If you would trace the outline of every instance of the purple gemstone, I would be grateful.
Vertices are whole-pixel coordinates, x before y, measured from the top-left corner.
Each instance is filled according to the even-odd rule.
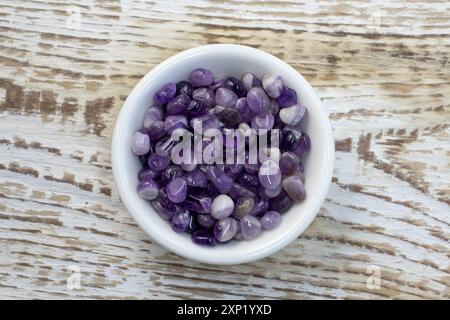
[[[214,226],[216,224],[217,220],[213,218],[210,214],[199,214],[196,219],[198,224],[206,228],[210,228]]]
[[[181,81],[176,84],[176,93],[177,95],[181,94],[185,94],[190,97],[192,97],[193,92],[193,88],[189,81]]]
[[[239,98],[244,97],[246,96],[247,92],[247,91],[240,79],[235,78],[231,77],[225,80],[225,87],[233,91]]]
[[[252,174],[257,174],[259,171],[260,165],[258,164],[244,164],[244,169],[247,173]]]
[[[258,132],[261,130],[270,130],[273,128],[274,124],[274,118],[272,114],[270,113],[261,113],[257,115],[256,115],[251,122],[251,127]]]
[[[151,140],[151,141],[155,141],[161,138],[165,133],[165,128],[164,130],[165,124],[165,122],[163,121],[154,121],[148,126],[147,131],[148,134]]]
[[[215,93],[215,103],[218,105],[225,107],[234,107],[238,98],[238,97],[232,90],[225,88],[219,88]]]
[[[162,173],[161,176],[161,180],[163,185],[166,185],[176,178],[182,177],[184,173],[184,172],[180,167],[175,165],[170,165],[172,166],[168,166]]]
[[[142,124],[143,128],[148,129],[150,128],[152,124],[156,121],[160,121],[162,120],[164,116],[164,112],[163,111],[160,107],[156,106],[151,106],[146,112],[144,116],[143,122]]]
[[[242,235],[240,224],[240,222],[238,222],[237,227],[237,231],[235,237],[232,239],[239,241],[244,240],[243,236]]]
[[[260,189],[264,191],[264,196],[268,198],[274,198],[280,194],[283,189],[281,184],[279,184],[276,188],[270,189]]]
[[[177,115],[184,114],[188,108],[189,102],[190,104],[190,99],[188,95],[182,93],[172,99],[167,105],[166,109],[168,114],[173,115]]]
[[[303,183],[302,178],[300,175],[293,175],[286,178],[284,178],[282,184],[283,188],[289,196],[289,197],[295,201],[301,201],[305,199],[306,195],[306,191]]]
[[[210,231],[204,230],[198,230],[192,233],[192,241],[197,244],[201,245],[210,246],[214,246],[218,243],[217,242],[213,235]]]
[[[262,80],[262,84],[264,89],[268,96],[272,98],[277,98],[280,96],[283,89],[283,80],[280,76],[276,75],[265,75]]]
[[[138,172],[138,179],[139,181],[147,179],[153,179],[160,176],[161,172],[162,171],[158,171],[151,169],[153,168],[145,167]]]
[[[245,73],[242,77],[242,83],[246,90],[249,90],[254,87],[261,87],[262,85],[261,80],[259,79],[254,75],[250,73]]]
[[[183,128],[183,129],[187,128],[188,124],[186,117],[181,115],[174,115],[170,116],[166,116],[165,123],[164,128],[167,133],[170,133],[176,129]]]
[[[306,112],[306,108],[297,104],[292,106],[284,108],[279,111],[279,117],[282,122],[287,125],[294,126],[298,125],[304,116]]]
[[[296,91],[288,87],[284,86],[283,90],[282,90],[281,94],[276,100],[280,108],[283,108],[292,106],[297,104],[297,96]]]
[[[167,186],[166,188],[169,199],[174,203],[179,203],[183,202],[186,198],[187,194],[187,185],[185,180],[181,178],[176,178],[170,182]]]
[[[251,110],[253,113],[258,114],[264,112],[266,112],[270,104],[270,100],[262,88],[257,87],[253,87],[255,88],[250,89],[247,94],[247,102],[248,106]]]
[[[132,138],[131,144],[131,148],[134,154],[138,155],[142,155],[147,154],[150,150],[150,139],[147,133],[140,131],[136,131]]]
[[[283,189],[278,196],[270,200],[269,205],[270,210],[276,211],[282,213],[288,211],[291,207],[293,203],[293,201],[287,194]]]
[[[276,162],[272,160],[266,160],[261,166],[259,170],[258,175],[261,185],[266,188],[273,189],[277,187],[281,182],[281,172],[277,162]]]
[[[268,211],[269,207],[269,203],[266,199],[262,199],[262,198],[256,201],[253,209],[251,213],[249,214],[256,216],[262,215],[263,214]]]
[[[197,169],[193,170],[194,171],[189,172],[184,175],[184,178],[188,186],[198,187],[202,188],[206,188],[207,186],[207,179],[205,175],[201,170]]]
[[[204,115],[191,119],[190,124],[194,131],[200,133],[204,133],[209,129],[214,129],[218,130],[220,126],[220,124],[218,118],[213,114],[208,113]],[[201,132],[199,129],[201,125]]]
[[[269,211],[264,214],[260,220],[261,225],[263,229],[268,230],[274,229],[275,228],[279,225],[281,221],[281,214],[275,211]]]
[[[161,171],[167,168],[170,163],[171,160],[169,156],[163,156],[156,153],[155,153],[151,155],[148,160],[148,166],[152,169],[157,171]]]
[[[215,224],[213,232],[216,239],[220,242],[225,242],[231,240],[236,234],[238,228],[237,226],[238,222],[233,218],[229,217],[219,221]]]
[[[214,166],[208,166],[208,167],[205,172],[205,173],[207,177],[215,186],[219,191],[221,193],[229,193],[233,186],[233,180],[221,170]]]
[[[233,183],[232,187],[228,194],[230,197],[236,200],[242,197],[248,197],[252,198],[256,196],[254,192],[243,186],[237,183]]]
[[[259,180],[257,175],[253,175],[246,173],[244,173],[240,175],[238,179],[240,184],[246,187],[255,188],[259,187]]]
[[[193,99],[201,103],[206,107],[208,108],[212,107],[215,103],[215,97],[214,92],[212,89],[206,88],[199,88],[193,91]]]
[[[291,175],[295,173],[298,169],[300,164],[300,160],[298,156],[295,153],[291,152],[284,152],[281,156],[279,164],[282,175]]]
[[[162,105],[167,103],[172,99],[173,99],[176,93],[176,87],[175,83],[168,83],[165,85],[155,93],[154,98],[154,103],[157,105]]]
[[[249,107],[248,106],[246,97],[245,97],[237,100],[235,107],[239,112],[241,116],[241,121],[244,122],[249,122],[252,120],[253,114]]]
[[[137,191],[139,196],[144,199],[151,200],[153,200],[157,198],[159,193],[159,188],[158,184],[152,179],[148,178],[140,181],[137,187]]]
[[[222,80],[219,80],[215,82],[211,85],[208,87],[211,89],[214,91],[215,91],[221,87],[225,87],[225,81],[227,80],[223,79],[220,79]]]
[[[240,219],[240,228],[242,235],[245,240],[251,240],[257,237],[261,234],[261,224],[259,220],[253,216],[251,215],[247,215]]]
[[[178,233],[185,232],[188,228],[191,221],[191,214],[186,210],[179,213],[176,213],[173,217],[171,221],[171,225],[173,230]]]
[[[204,195],[195,194],[189,193],[185,201],[180,205],[190,211],[202,214],[209,214],[211,211],[212,202],[211,198]]]
[[[214,77],[211,71],[208,70],[203,68],[198,68],[191,72],[189,76],[189,79],[191,83],[194,87],[198,87],[207,86],[211,85],[214,81]]]

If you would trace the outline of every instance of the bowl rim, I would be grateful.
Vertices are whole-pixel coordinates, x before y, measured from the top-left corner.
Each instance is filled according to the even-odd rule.
[[[334,140],[328,115],[320,99],[308,81],[296,70],[284,61],[273,55],[262,50],[243,45],[231,44],[207,44],[182,51],[166,59],[149,71],[134,87],[123,104],[115,122],[114,130],[111,142],[111,157],[113,177],[121,200],[139,227],[150,237],[163,247],[185,258],[204,263],[219,265],[231,265],[251,262],[268,256],[280,250],[302,234],[311,223],[317,215],[327,195],[331,182],[334,165],[334,159],[335,149]],[[230,259],[218,258],[205,255],[200,255],[184,250],[178,245],[170,241],[165,242],[155,236],[155,231],[148,227],[142,216],[129,200],[125,189],[121,182],[123,178],[118,167],[119,159],[119,146],[115,141],[119,140],[123,125],[122,123],[127,114],[132,111],[133,102],[140,94],[148,80],[159,73],[168,65],[180,59],[206,51],[217,50],[222,51],[227,50],[238,50],[247,54],[255,54],[264,56],[281,64],[296,76],[301,85],[309,91],[317,108],[318,113],[325,136],[326,145],[325,164],[325,171],[319,188],[320,192],[314,196],[315,200],[306,217],[291,230],[270,246],[246,255],[236,255]]]

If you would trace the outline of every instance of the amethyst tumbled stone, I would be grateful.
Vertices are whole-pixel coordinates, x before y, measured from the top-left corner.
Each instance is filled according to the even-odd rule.
[[[176,232],[180,233],[181,232],[185,232],[188,228],[191,221],[191,215],[187,209],[183,211],[175,214],[172,219],[171,222],[172,229]]]
[[[247,215],[240,219],[240,228],[242,235],[245,240],[251,240],[257,237],[261,234],[261,224],[259,220],[255,217],[251,215]]]
[[[277,75],[265,75],[262,80],[262,83],[263,87],[269,97],[273,98],[278,98],[280,95],[283,89],[283,81],[281,77]]]
[[[189,79],[191,83],[194,87],[198,87],[207,86],[211,85],[214,81],[214,77],[211,71],[208,70],[203,68],[198,68],[191,72],[189,76]]]
[[[262,88],[257,87],[253,87],[255,88],[250,89],[247,94],[247,103],[250,109],[256,114],[267,111],[270,105],[270,100],[269,98]]]
[[[215,224],[214,229],[214,235],[216,239],[220,242],[225,242],[230,240],[235,236],[238,229],[238,223],[234,218],[230,217],[219,221]]]
[[[273,160],[266,160],[261,166],[258,173],[259,180],[262,186],[269,189],[273,189],[275,188],[280,184],[281,180],[281,172],[278,163]]]
[[[234,207],[234,203],[232,199],[227,195],[223,194],[221,194],[214,199],[212,203],[211,210],[211,216],[218,220],[223,219],[229,216],[233,213]]]
[[[227,88],[233,91],[239,98],[244,97],[246,96],[247,92],[247,91],[243,84],[239,79],[232,77],[226,79],[224,84],[226,88]]]
[[[275,228],[279,225],[281,221],[281,214],[275,211],[268,211],[262,216],[260,220],[262,228],[266,230],[270,230]]]
[[[167,186],[167,194],[170,200],[174,203],[179,203],[183,202],[186,198],[187,194],[187,185],[185,180],[181,178],[176,178],[170,182]]]
[[[131,141],[131,149],[138,157],[142,167],[138,174],[137,194],[149,201],[158,215],[169,221],[174,232],[188,232],[195,244],[211,246],[233,240],[251,240],[259,236],[263,230],[273,229],[281,223],[281,214],[289,210],[294,201],[301,201],[306,197],[304,169],[301,159],[310,149],[311,142],[308,135],[300,130],[302,120],[307,112],[298,98],[296,91],[284,84],[283,79],[277,75],[265,75],[261,80],[253,74],[247,72],[240,78],[227,76],[215,82],[213,73],[204,67],[191,71],[188,79],[167,83],[154,93],[153,105],[146,110],[142,120],[142,129],[135,133]],[[267,143],[261,140],[268,131]]]
[[[259,79],[254,75],[250,73],[245,73],[242,77],[242,83],[246,90],[249,90],[254,87],[261,87],[262,85],[261,80]]]
[[[283,108],[292,106],[296,104],[297,104],[297,96],[296,91],[286,86],[285,85],[280,95],[276,100],[280,108]]]
[[[225,107],[234,107],[238,98],[238,96],[232,90],[225,88],[218,88],[215,94],[215,103],[218,105]]]
[[[192,97],[193,92],[193,88],[190,82],[186,81],[181,81],[176,84],[176,94],[185,94],[190,97]]]
[[[173,115],[180,115],[185,113],[191,100],[187,94],[181,93],[172,99],[167,105],[166,110],[168,114]]]
[[[197,230],[192,233],[192,241],[197,244],[201,245],[210,246],[214,246],[217,244],[217,240],[216,240],[211,232],[212,231],[202,230]]]
[[[146,132],[142,131],[136,131],[132,138],[131,144],[131,148],[134,154],[139,155],[143,155],[149,152],[150,150],[150,138]]]
[[[215,103],[215,95],[213,90],[208,88],[199,88],[193,91],[193,99],[201,103],[208,108],[212,107]]]
[[[148,179],[142,180],[140,181],[137,187],[137,191],[140,197],[144,199],[151,200],[153,200],[157,198],[159,193],[159,187],[157,183],[152,179],[150,178],[146,178]]]
[[[301,201],[305,199],[306,195],[306,193],[302,178],[300,175],[294,175],[287,177],[283,180],[282,184],[283,188],[290,197],[291,198],[296,201]]]
[[[167,103],[172,99],[173,99],[176,93],[176,84],[171,82],[165,85],[156,92],[154,96],[154,103],[157,105],[163,105]]]

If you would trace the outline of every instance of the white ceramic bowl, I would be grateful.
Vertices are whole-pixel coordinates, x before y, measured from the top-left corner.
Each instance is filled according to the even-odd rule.
[[[117,119],[112,142],[112,168],[117,187],[122,201],[140,227],[156,241],[166,248],[184,257],[206,263],[223,265],[244,263],[265,257],[279,250],[301,235],[315,217],[324,200],[331,181],[334,159],[334,142],[327,114],[320,100],[310,85],[297,71],[281,60],[263,51],[245,46],[225,44],[202,46],[184,51],[169,58],[150,71],[136,86],[126,100]],[[137,195],[136,188],[138,183],[137,174],[141,166],[137,157],[130,151],[130,143],[133,133],[140,128],[143,116],[146,110],[152,103],[154,92],[167,82],[186,80],[190,71],[199,67],[210,69],[217,79],[228,76],[241,77],[243,73],[250,72],[261,78],[264,74],[273,73],[281,75],[288,86],[296,90],[300,101],[308,110],[307,116],[302,121],[302,129],[310,135],[312,146],[304,162],[305,168],[305,185],[307,196],[305,201],[295,204],[287,213],[283,214],[281,223],[276,229],[263,232],[261,236],[251,241],[234,241],[211,248],[197,245],[192,242],[188,234],[179,234],[172,231],[169,223],[158,216],[148,201],[142,199]]]

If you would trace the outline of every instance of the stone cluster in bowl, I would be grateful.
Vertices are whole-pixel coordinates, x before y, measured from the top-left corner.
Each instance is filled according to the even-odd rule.
[[[199,68],[190,73],[189,80],[166,84],[155,93],[153,104],[145,113],[142,123],[142,129],[136,132],[132,138],[131,149],[140,159],[143,167],[138,174],[139,183],[137,189],[139,196],[150,201],[159,216],[169,221],[174,231],[191,233],[193,241],[198,244],[212,246],[232,240],[250,240],[256,238],[262,231],[275,228],[280,224],[281,214],[287,211],[294,201],[302,201],[305,197],[302,157],[310,148],[310,137],[299,129],[299,125],[307,109],[299,103],[296,91],[285,85],[282,78],[276,75],[266,75],[261,80],[251,73],[244,74],[240,80],[232,77],[216,81],[208,69]]]

